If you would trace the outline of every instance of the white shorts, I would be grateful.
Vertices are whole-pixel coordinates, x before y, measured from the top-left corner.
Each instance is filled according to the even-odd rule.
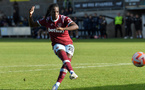
[[[69,54],[73,56],[74,52],[74,46],[72,44],[66,45],[59,44],[55,44],[53,47],[53,49],[55,53],[55,55],[57,51],[61,49],[68,53]]]

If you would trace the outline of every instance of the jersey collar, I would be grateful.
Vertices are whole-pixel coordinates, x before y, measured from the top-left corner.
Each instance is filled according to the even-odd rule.
[[[51,20],[52,22],[56,22],[59,18],[59,14],[56,20],[53,20],[52,17],[51,15]]]

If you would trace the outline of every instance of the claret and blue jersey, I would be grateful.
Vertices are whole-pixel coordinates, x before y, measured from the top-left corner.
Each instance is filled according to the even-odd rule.
[[[56,20],[52,20],[51,16],[46,18],[46,21],[45,18],[38,20],[37,23],[41,26],[45,26],[47,29],[51,38],[52,43],[52,47],[53,46],[58,43],[65,45],[72,44],[73,42],[70,37],[68,31],[68,30],[63,31],[57,30],[56,31],[56,27],[68,27],[71,22],[74,22],[68,17],[63,15],[59,15],[57,19]]]

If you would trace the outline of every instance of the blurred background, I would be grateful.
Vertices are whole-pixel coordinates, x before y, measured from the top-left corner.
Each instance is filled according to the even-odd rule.
[[[35,21],[44,17],[48,8],[50,4],[54,3],[58,3],[58,4],[60,8],[60,14],[68,16],[72,18],[79,26],[79,30],[72,32],[70,32],[70,36],[71,38],[82,39],[95,39],[116,38],[125,38],[123,39],[131,38],[129,39],[138,38],[145,38],[145,0],[0,0],[0,37],[3,38],[16,38],[14,37],[20,38],[22,37],[42,39],[49,39],[49,35],[45,27],[38,27],[30,28],[28,24],[28,19],[29,9],[33,6],[35,5],[35,11],[33,17],[34,21]],[[115,26],[116,26],[115,22],[115,18],[119,13],[123,18],[121,25],[121,30],[117,32],[117,36],[115,30],[116,32]],[[130,19],[129,24],[131,28],[131,32],[127,31],[128,24],[127,17],[129,16]],[[138,26],[140,31],[142,32],[138,36],[137,32],[136,26]],[[127,13],[131,14],[127,15]]]

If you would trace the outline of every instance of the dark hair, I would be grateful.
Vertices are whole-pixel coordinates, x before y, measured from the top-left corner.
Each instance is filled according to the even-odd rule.
[[[58,4],[54,3],[55,4],[52,4],[48,7],[46,15],[45,14],[45,18],[46,20],[47,16],[51,16],[50,15],[51,10],[55,7],[59,7]]]

